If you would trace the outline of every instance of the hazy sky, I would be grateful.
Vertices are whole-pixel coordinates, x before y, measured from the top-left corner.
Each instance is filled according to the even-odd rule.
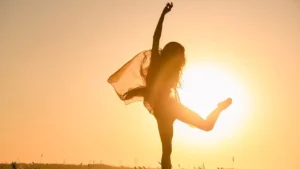
[[[161,155],[160,142],[155,120],[146,110],[140,102],[126,106],[119,99],[112,88],[107,82],[107,78],[137,53],[151,47],[153,33],[162,10],[167,1],[163,0],[140,1],[134,0],[81,1],[77,0],[47,1],[17,1],[1,0],[0,5],[0,110],[0,162],[10,162],[14,160],[21,162],[29,162],[74,163],[102,162],[114,165],[142,165],[156,167]],[[257,168],[299,168],[300,142],[299,122],[300,72],[300,0],[175,0],[173,10],[166,16],[161,41],[161,48],[169,41],[177,41],[185,46],[187,58],[187,70],[191,64],[195,66],[207,61],[221,65],[230,69],[229,73],[236,78],[248,94],[243,96],[247,99],[234,102],[232,109],[240,103],[249,107],[240,106],[239,112],[231,112],[237,114],[242,113],[246,116],[235,132],[225,132],[218,136],[221,140],[209,144],[206,138],[211,134],[181,125],[177,125],[174,136],[172,160],[175,167],[179,164],[184,167],[195,166],[205,163],[207,168],[232,167],[232,156],[235,156],[235,167],[244,169]],[[185,137],[184,133],[191,131],[202,136],[200,140],[193,141],[193,136]],[[220,117],[224,125],[230,125],[236,122],[228,120],[225,115]],[[217,132],[223,125],[218,125],[211,133]]]

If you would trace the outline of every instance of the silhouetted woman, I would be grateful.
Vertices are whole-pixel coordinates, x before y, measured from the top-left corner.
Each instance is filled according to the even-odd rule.
[[[181,73],[186,61],[184,52],[186,51],[183,46],[176,42],[169,42],[161,51],[159,48],[159,41],[161,36],[163,20],[166,14],[171,11],[173,4],[168,2],[161,15],[153,37],[153,43],[151,51],[147,50],[142,52],[137,55],[111,76],[108,81],[114,88],[119,97],[127,104],[139,100],[143,100],[144,104],[148,111],[154,115],[157,121],[162,147],[162,156],[161,161],[162,169],[169,169],[172,167],[170,158],[172,150],[173,124],[176,119],[205,131],[209,131],[212,130],[221,112],[229,106],[232,102],[231,97],[220,103],[217,106],[205,120],[196,113],[181,104],[176,90],[179,84]]]

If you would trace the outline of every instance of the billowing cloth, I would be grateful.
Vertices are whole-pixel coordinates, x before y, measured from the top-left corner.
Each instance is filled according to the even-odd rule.
[[[136,55],[118,70],[113,74],[109,77],[108,81],[113,87],[119,98],[125,102],[125,104],[129,104],[133,102],[139,101],[143,101],[145,96],[141,95],[137,95],[128,99],[126,98],[126,94],[132,90],[137,89],[145,89],[146,87],[146,78],[148,69],[150,65],[151,50],[144,50]]]
[[[137,101],[144,101],[144,104],[150,113],[153,113],[153,108],[149,102],[144,97],[147,91],[146,79],[151,58],[151,50],[144,50],[136,55],[118,70],[109,77],[108,82],[110,84],[111,84],[119,98],[124,101],[126,105]],[[128,93],[132,92],[130,93],[137,93],[132,97],[126,97]],[[178,95],[176,90],[175,89],[174,93],[177,99],[178,99]],[[161,50],[158,51],[161,52]],[[133,92],[130,91],[135,91]]]

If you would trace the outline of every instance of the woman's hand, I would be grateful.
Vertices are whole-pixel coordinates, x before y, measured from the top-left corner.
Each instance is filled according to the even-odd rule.
[[[172,3],[167,3],[167,4],[164,9],[163,12],[163,14],[165,14],[171,11],[172,7],[173,7],[173,3],[171,2]]]

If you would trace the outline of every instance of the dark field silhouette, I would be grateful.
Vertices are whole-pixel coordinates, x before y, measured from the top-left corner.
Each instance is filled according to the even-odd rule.
[[[155,168],[151,168],[144,166],[136,166],[132,167],[122,166],[115,166],[104,164],[49,164],[41,163],[43,164],[35,163],[21,163],[12,162],[12,163],[8,164],[10,163],[1,164],[0,162],[0,169],[161,169],[160,165]],[[201,167],[191,166],[188,168],[184,168],[178,167],[178,169],[204,169],[206,168],[204,164],[202,164]],[[232,169],[230,168],[218,167],[218,169]]]
[[[17,163],[13,162],[9,164],[8,163],[4,164],[0,164],[0,169],[134,169],[134,167],[133,167],[113,166],[104,164],[46,164],[32,163],[26,164],[28,163]]]

